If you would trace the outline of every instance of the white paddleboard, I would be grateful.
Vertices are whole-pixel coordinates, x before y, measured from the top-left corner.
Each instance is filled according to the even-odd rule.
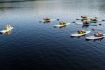
[[[105,37],[105,35],[104,33],[102,37],[101,37],[89,36],[85,38],[87,39],[93,40],[96,39],[100,39]]]
[[[58,19],[51,19],[48,21],[53,22],[51,21],[56,21]],[[46,22],[46,20],[42,20],[41,22]]]
[[[66,25],[66,26],[72,24],[70,23],[66,23],[65,25],[61,25],[57,24],[59,25],[54,25],[54,27],[62,27]]]
[[[81,34],[75,33],[70,35],[76,37],[85,35],[91,32],[92,31],[86,31],[86,33]]]

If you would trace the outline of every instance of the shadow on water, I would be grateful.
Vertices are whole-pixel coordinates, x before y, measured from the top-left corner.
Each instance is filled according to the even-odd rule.
[[[88,25],[82,25],[82,28],[88,28],[90,26]]]
[[[84,40],[88,41],[92,41],[94,42],[98,41],[101,41],[105,38],[102,38],[98,39],[91,40],[87,39]]]

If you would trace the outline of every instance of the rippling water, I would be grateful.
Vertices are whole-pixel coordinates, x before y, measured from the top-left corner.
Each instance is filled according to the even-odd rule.
[[[80,18],[81,15],[84,15],[92,17],[98,17],[101,21],[101,19],[105,19],[105,1],[103,0],[71,0],[73,1],[65,0],[67,1],[60,0],[56,0],[54,1],[35,1],[7,3],[1,3],[0,6],[0,30],[6,24],[10,24],[14,26],[14,29],[11,35],[0,35],[0,67],[9,70],[15,69],[19,70],[19,68],[29,70],[33,69],[35,70],[39,69],[58,70],[62,69],[65,70],[103,70],[105,69],[104,64],[105,66],[105,39],[94,41],[87,41],[86,42],[85,37],[77,38],[72,38],[71,39],[70,34],[75,32],[79,29],[82,29],[91,30],[92,28],[96,28],[96,30],[105,33],[105,22],[99,22],[102,23],[102,26],[90,26],[86,28],[84,27],[82,28],[82,25],[78,25],[73,23],[70,25],[64,28],[54,28],[53,25],[58,24],[58,20],[47,24],[45,24],[38,22],[44,18],[42,17],[58,18],[62,21],[73,22],[76,18]],[[90,34],[91,36],[94,32]]]

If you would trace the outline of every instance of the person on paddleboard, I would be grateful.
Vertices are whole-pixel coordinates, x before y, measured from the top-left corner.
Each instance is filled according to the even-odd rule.
[[[87,18],[87,16],[81,16],[81,18]]]
[[[97,21],[97,17],[93,18],[89,19],[92,21]]]
[[[87,20],[83,20],[83,24],[86,25],[84,24],[89,24],[89,21]]]
[[[46,17],[44,18],[42,19],[44,20],[50,20],[50,18]]]
[[[51,19],[47,17],[45,17],[44,19],[43,17],[44,23],[52,22],[51,21]]]
[[[65,25],[66,23],[62,21],[63,22],[59,22],[59,25]]]
[[[98,31],[95,35],[94,33],[94,36],[99,37],[103,36],[103,33],[99,32]]]
[[[87,20],[88,19],[87,16],[81,16],[81,21]]]
[[[76,32],[78,32],[78,34],[82,34],[87,32],[84,30],[80,30]]]

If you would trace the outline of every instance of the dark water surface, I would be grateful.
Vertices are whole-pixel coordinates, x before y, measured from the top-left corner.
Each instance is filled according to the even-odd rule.
[[[50,22],[52,23],[45,24],[38,22],[41,20],[46,16],[52,18],[59,18],[63,21],[64,20],[68,22],[73,22],[76,18],[80,18],[81,15],[84,15],[92,17],[96,17],[96,16],[100,19],[105,19],[105,1],[103,0],[65,0],[67,1],[60,0],[56,0],[54,1],[30,1],[26,2],[6,3],[1,3],[0,6],[0,30],[6,24],[10,24],[14,26],[14,29],[11,35],[0,35],[0,67],[3,68],[2,70],[29,70],[33,69],[36,70],[40,69],[45,70],[45,69],[50,70],[105,70],[105,39],[94,41],[87,41],[86,42],[85,37],[77,38],[72,38],[71,39],[70,34],[76,32],[77,30],[82,28],[82,25],[77,25],[72,23],[72,24],[64,28],[54,28],[53,25],[58,24],[58,21]],[[97,30],[102,32],[105,33],[105,22],[99,22],[102,23],[102,26],[90,26],[87,28],[83,28],[87,30],[91,30],[92,28],[96,28]],[[89,34],[92,35],[93,33]]]

